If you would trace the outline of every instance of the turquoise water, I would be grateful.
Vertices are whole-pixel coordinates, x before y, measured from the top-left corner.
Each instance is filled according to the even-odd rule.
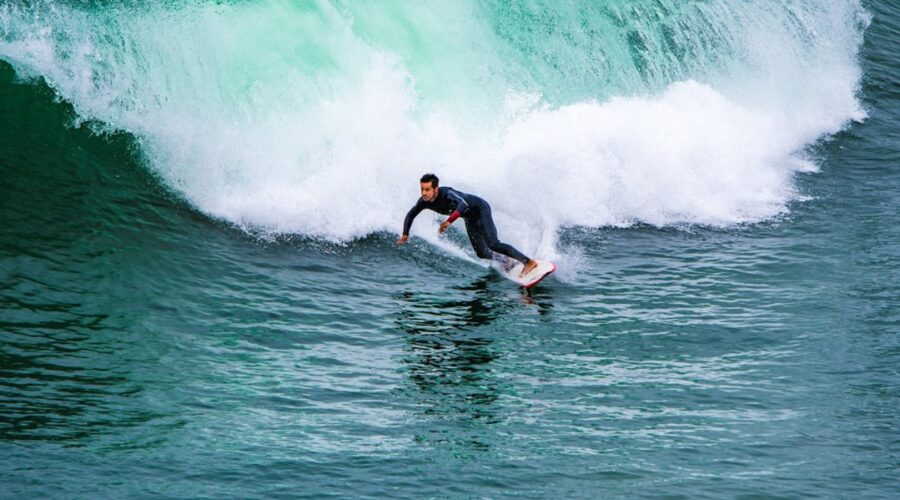
[[[900,10],[887,2],[829,1],[452,2],[442,6],[399,2],[63,2],[0,2],[0,456],[0,497],[670,497],[893,498],[899,486],[900,438],[897,433],[900,296],[900,86]],[[421,215],[410,245],[393,244],[425,170],[435,170],[447,184],[485,196],[493,205],[501,238],[561,266],[558,272],[527,295],[474,259],[459,228],[439,240],[434,219]]]

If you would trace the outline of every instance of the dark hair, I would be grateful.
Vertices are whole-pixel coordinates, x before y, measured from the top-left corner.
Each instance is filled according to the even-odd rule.
[[[439,180],[437,176],[431,173],[426,173],[420,178],[420,183],[430,182],[433,188],[438,187],[439,183]]]

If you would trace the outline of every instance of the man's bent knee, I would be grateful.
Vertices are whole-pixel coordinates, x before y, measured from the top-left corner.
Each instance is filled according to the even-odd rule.
[[[481,249],[476,249],[476,254],[479,258],[486,259],[492,259],[493,257],[493,252],[489,250]]]

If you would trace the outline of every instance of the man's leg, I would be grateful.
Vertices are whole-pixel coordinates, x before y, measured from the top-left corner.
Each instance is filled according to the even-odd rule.
[[[480,258],[495,260],[502,265],[504,271],[509,272],[515,265],[515,261],[506,255],[495,252],[490,249],[485,238],[485,232],[482,224],[480,218],[469,218],[464,219],[470,242]]]
[[[490,206],[486,203],[479,206],[480,217],[478,219],[483,230],[484,238],[488,247],[495,252],[505,255],[521,262],[525,265],[525,272],[530,271],[529,266],[531,259],[520,252],[512,246],[499,241],[496,228],[492,218]]]
[[[484,236],[484,229],[479,218],[466,218],[464,219],[468,236],[474,250],[479,258],[488,259],[493,259],[493,254]]]

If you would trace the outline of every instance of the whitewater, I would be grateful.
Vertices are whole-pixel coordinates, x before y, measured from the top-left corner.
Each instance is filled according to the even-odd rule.
[[[723,227],[766,220],[787,213],[792,203],[806,199],[795,183],[796,176],[818,170],[808,146],[867,116],[857,97],[861,74],[857,54],[868,18],[858,1],[617,2],[546,6],[537,14],[496,2],[452,2],[438,6],[393,1],[377,6],[353,2],[213,2],[115,3],[100,9],[76,2],[42,0],[26,5],[5,2],[0,9],[0,57],[12,63],[21,79],[41,78],[78,112],[74,125],[91,127],[98,133],[122,130],[136,137],[147,166],[167,187],[204,213],[261,234],[293,233],[342,243],[380,231],[395,232],[417,195],[417,177],[435,171],[446,184],[490,200],[504,238],[528,251],[555,258],[556,234],[561,227],[695,224]],[[420,222],[414,232],[433,241],[434,226]]]

